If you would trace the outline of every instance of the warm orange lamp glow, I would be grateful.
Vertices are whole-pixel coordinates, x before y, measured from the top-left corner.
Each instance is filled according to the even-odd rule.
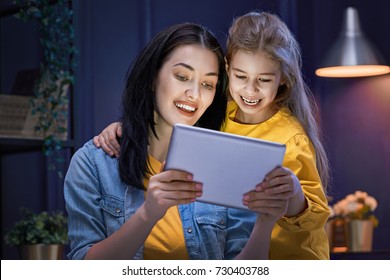
[[[346,9],[342,31],[339,37],[330,50],[321,66],[315,72],[317,76],[328,77],[357,77],[381,75],[390,73],[390,68],[384,61],[381,55],[363,34],[360,27],[357,10],[354,8],[350,7]]]
[[[327,77],[356,77],[373,76],[385,74],[390,73],[390,67],[383,65],[357,65],[355,66],[337,66],[321,68],[317,69],[314,73],[318,76]]]

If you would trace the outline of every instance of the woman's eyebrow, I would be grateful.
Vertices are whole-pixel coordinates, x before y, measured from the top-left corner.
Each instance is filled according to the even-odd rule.
[[[186,68],[190,70],[191,71],[195,71],[195,69],[191,66],[185,63],[178,63],[173,65],[174,67],[179,66],[185,67]],[[218,76],[218,73],[212,72],[208,73],[207,72],[206,76]]]

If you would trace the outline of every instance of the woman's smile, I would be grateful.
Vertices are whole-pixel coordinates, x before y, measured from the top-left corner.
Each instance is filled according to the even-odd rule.
[[[183,113],[186,115],[193,116],[198,108],[197,104],[193,103],[186,102],[180,101],[175,101],[174,103],[177,109],[178,107],[179,111],[179,112]]]

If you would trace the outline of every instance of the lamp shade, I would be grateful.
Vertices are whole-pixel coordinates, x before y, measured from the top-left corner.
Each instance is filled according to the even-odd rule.
[[[356,9],[352,7],[348,7],[346,10],[342,30],[337,40],[327,54],[320,68],[315,71],[317,76],[330,77],[356,77],[380,75],[390,73],[390,67],[385,62],[382,56],[364,35],[360,27],[358,13]]]

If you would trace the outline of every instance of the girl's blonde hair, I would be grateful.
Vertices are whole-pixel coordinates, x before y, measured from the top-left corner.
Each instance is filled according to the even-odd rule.
[[[304,80],[301,71],[302,63],[300,46],[284,22],[276,15],[265,12],[252,12],[236,18],[230,29],[227,41],[226,60],[229,65],[233,55],[239,50],[254,52],[262,51],[271,59],[280,63],[284,84],[279,87],[277,95],[274,101],[274,105],[278,108],[283,107],[288,107],[292,113],[300,122],[315,148],[316,154],[316,162],[317,166],[325,193],[329,184],[329,164],[325,150],[320,140],[320,130],[315,117],[318,110],[315,100],[310,90]]]

